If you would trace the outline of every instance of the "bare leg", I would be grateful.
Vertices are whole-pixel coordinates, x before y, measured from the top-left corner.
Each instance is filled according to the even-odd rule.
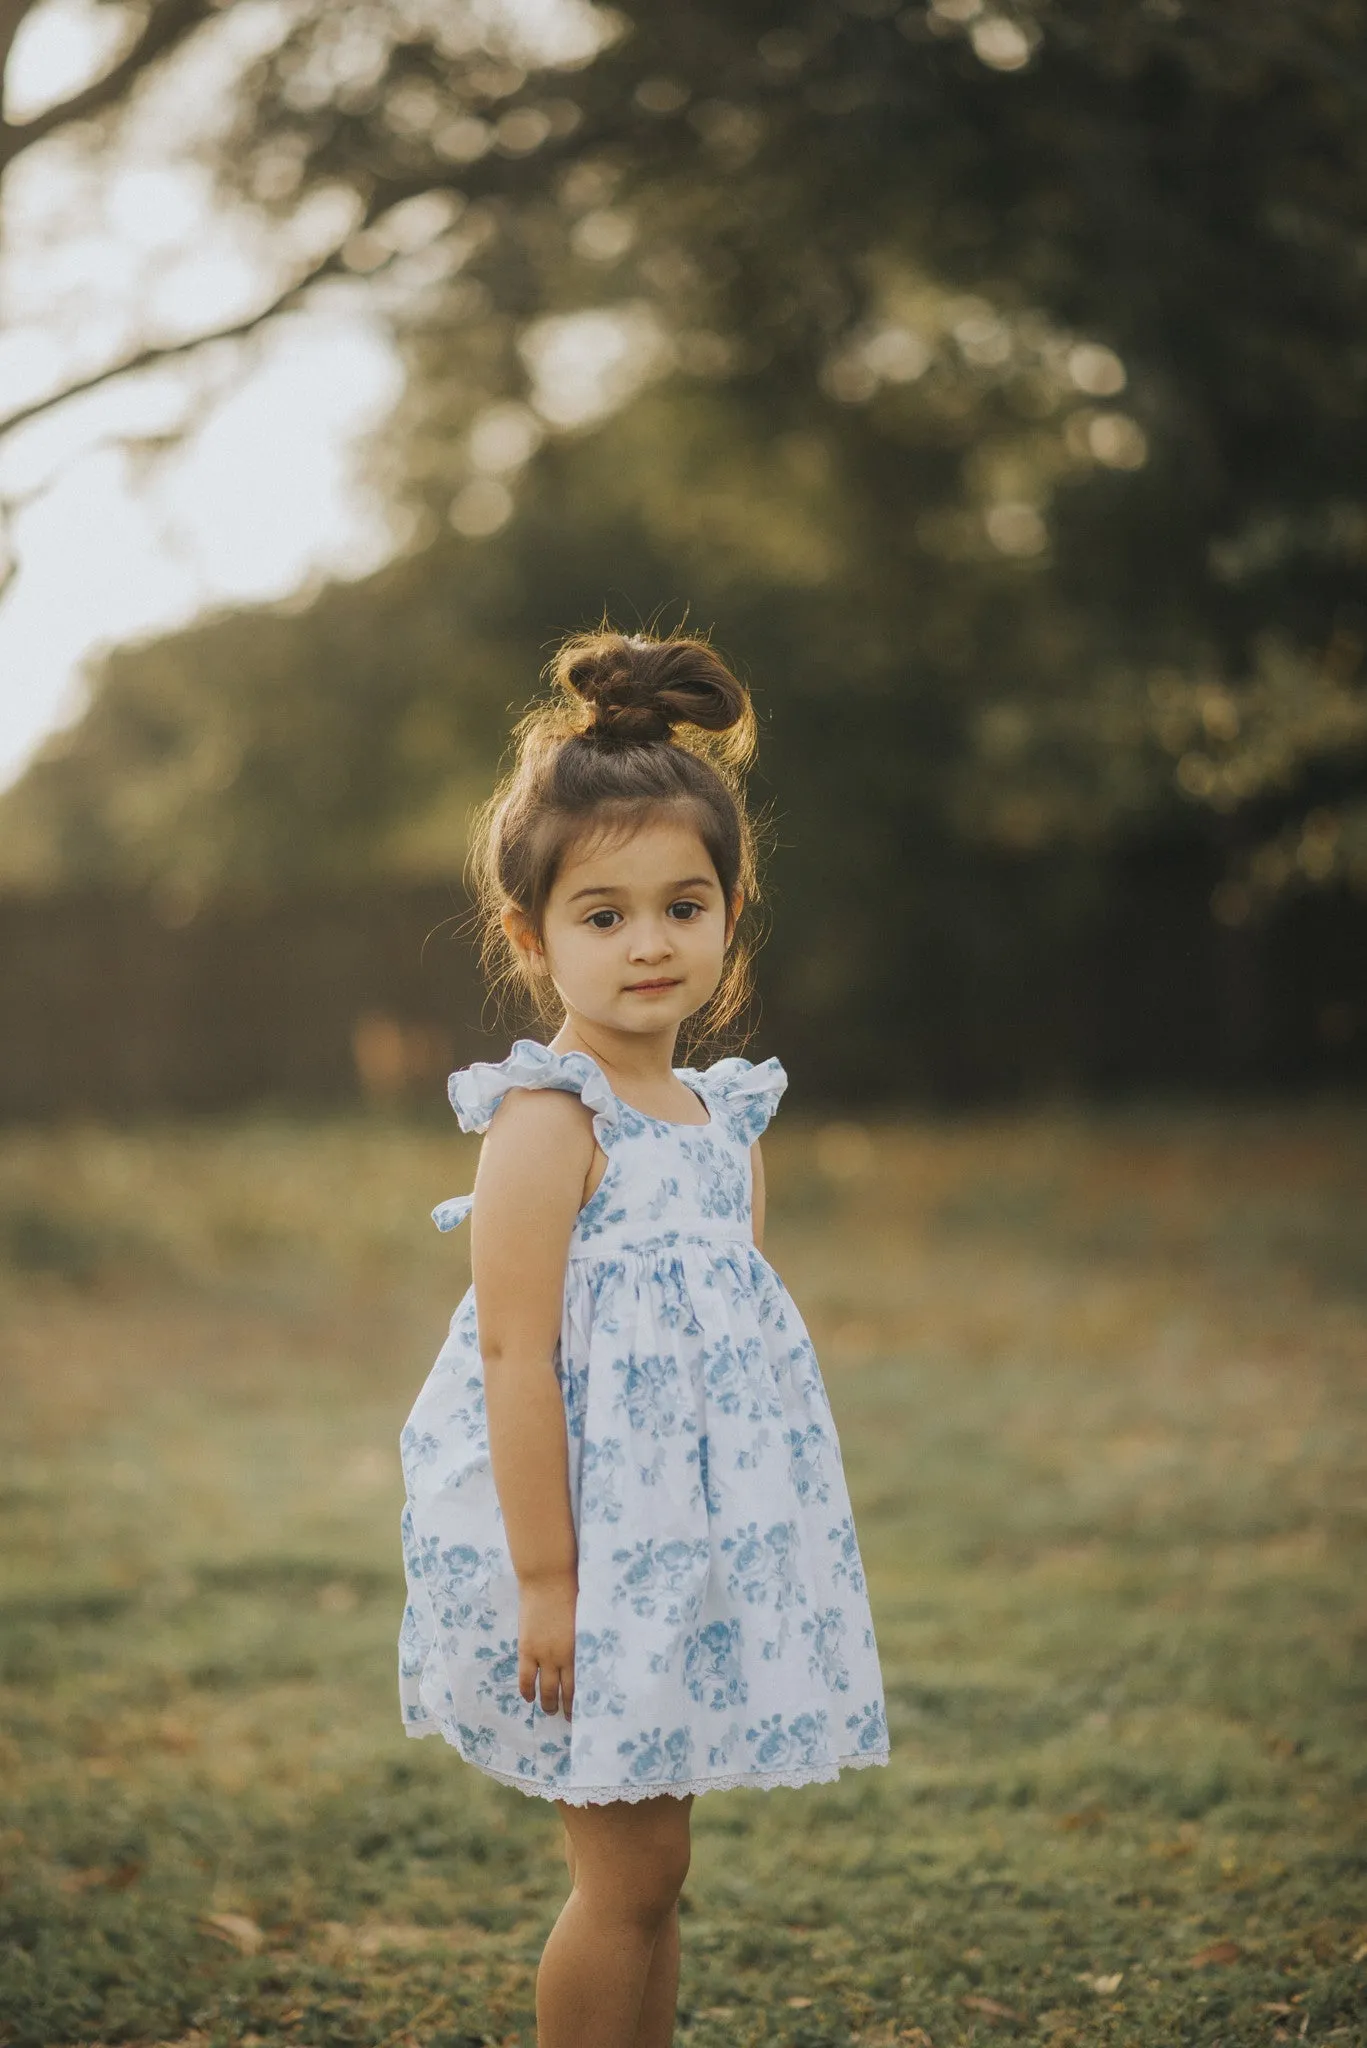
[[[680,1933],[677,1901],[657,1934],[632,2048],[673,2048],[680,1967]]]
[[[680,1931],[677,1900],[656,1936],[645,1986],[637,2029],[631,2048],[672,2048],[677,2008],[678,1985],[680,1970]],[[573,1842],[567,1828],[565,1836],[565,1854],[573,1885],[575,1876],[576,1860]]]
[[[672,2040],[678,1969],[677,1899],[688,1867],[691,1796],[664,1795],[655,1799],[578,1808],[561,1803],[573,1888],[545,1946],[536,1984],[538,2048],[668,2048]]]

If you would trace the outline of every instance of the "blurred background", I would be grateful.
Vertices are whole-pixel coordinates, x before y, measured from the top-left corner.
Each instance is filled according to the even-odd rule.
[[[10,2043],[530,2043],[534,1962],[564,1885],[546,1812],[397,1727],[398,1429],[469,1274],[426,1213],[474,1172],[444,1103],[445,1072],[509,1042],[475,975],[461,881],[467,822],[559,636],[587,624],[707,630],[755,690],[769,865],[753,1058],[778,1053],[795,1084],[771,1143],[771,1254],[810,1317],[841,1429],[887,1679],[894,1766],[804,1795],[715,1794],[698,1804],[680,2034],[699,2043],[1252,2042],[1361,2038],[1367,1907],[1361,1851],[1367,1007],[1367,16],[1358,0],[621,0],[16,0],[0,5],[0,1311],[7,1444],[0,1479],[0,2038]]]
[[[418,1094],[489,1029],[458,925],[465,822],[558,635],[591,621],[705,627],[751,681],[765,721],[757,799],[772,806],[772,937],[761,968],[765,1025],[806,1095],[949,1102],[1160,1087],[1299,1088],[1367,1073],[1367,513],[1363,501],[1363,83],[1355,7],[1149,4],[593,8],[577,0],[137,6],[48,0],[7,10],[0,462],[11,576],[0,610],[9,786],[0,800],[6,1114],[202,1107]]]

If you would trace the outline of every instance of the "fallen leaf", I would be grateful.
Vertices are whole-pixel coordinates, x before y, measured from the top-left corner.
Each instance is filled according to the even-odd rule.
[[[900,2030],[896,2038],[900,2043],[907,2044],[907,2048],[933,2048],[932,2038],[923,2028],[914,2025]]]
[[[814,2002],[812,1998],[805,1996],[793,1996],[786,1999],[785,2003],[788,2008],[797,2009],[810,2007]]]
[[[1229,1966],[1240,1960],[1243,1952],[1238,1943],[1228,1939],[1223,1939],[1207,1946],[1190,1958],[1190,1967],[1202,1968],[1212,1965]]]
[[[967,2008],[980,2013],[989,2018],[997,2018],[1020,2022],[1025,2018],[1020,2012],[990,1997],[979,1994],[970,1994],[962,1997],[960,2002]]]
[[[450,1930],[409,1923],[370,1923],[350,1930],[356,1951],[365,1956],[374,1956],[389,1950],[412,1950],[449,1944]]]
[[[1283,2015],[1291,2015],[1295,2013],[1296,2008],[1284,2001],[1262,2003],[1259,2009],[1265,2012]]]
[[[246,1916],[229,1912],[204,1915],[203,1924],[208,1931],[248,1956],[257,1954],[264,1944],[265,1936],[258,1924]]]
[[[334,1959],[344,1953],[372,1957],[390,1950],[410,1950],[480,1946],[488,1939],[484,1931],[457,1921],[445,1927],[432,1927],[409,1923],[368,1923],[352,1924],[336,1921],[317,1923],[313,1931],[314,1938]]]
[[[129,1860],[111,1868],[102,1866],[66,1871],[59,1880],[59,1887],[64,1893],[71,1894],[98,1888],[120,1891],[129,1888],[141,1875],[144,1866],[139,1861]]]
[[[1064,1815],[1058,1825],[1065,1831],[1094,1830],[1104,1825],[1107,1816],[1104,1808],[1098,1805],[1089,1805]]]
[[[1111,1974],[1093,1976],[1090,1981],[1092,1990],[1101,1995],[1111,1995],[1119,1988],[1123,1980],[1124,1972],[1116,1972]]]

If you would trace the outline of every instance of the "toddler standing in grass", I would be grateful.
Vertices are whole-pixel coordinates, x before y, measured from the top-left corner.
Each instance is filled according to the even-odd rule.
[[[759,1141],[787,1084],[779,1062],[725,1058],[702,1071],[673,1065],[681,1025],[715,1034],[744,1004],[749,963],[741,916],[754,893],[754,841],[739,780],[755,741],[749,694],[704,641],[603,634],[568,641],[554,662],[555,693],[519,725],[515,767],[481,816],[476,859],[490,958],[516,969],[554,1035],[451,1075],[448,1092],[463,1131],[486,1133],[473,1195],[441,1204],[434,1219],[447,1230],[472,1213],[472,1283],[403,1432],[407,1599],[399,1679],[407,1733],[439,1733],[475,1768],[559,1806],[573,1887],[541,1957],[536,1994],[539,2048],[665,2048],[673,2036],[679,1961],[677,1902],[688,1865],[692,1797],[719,1788],[799,1786],[889,1759],[880,1667],[837,1436],[812,1344],[784,1284],[762,1255],[763,1183]]]

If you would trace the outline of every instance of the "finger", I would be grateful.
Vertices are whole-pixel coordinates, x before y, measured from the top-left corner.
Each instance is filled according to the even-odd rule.
[[[520,1696],[529,1704],[534,1703],[536,1693],[537,1673],[537,1664],[535,1659],[524,1654],[519,1656],[518,1685]]]
[[[548,1714],[555,1714],[559,1709],[559,1674],[556,1667],[541,1667],[541,1703],[543,1711]]]
[[[572,1718],[572,1708],[574,1692],[574,1685],[573,1666],[562,1668],[561,1679],[562,1703],[567,1721]]]

